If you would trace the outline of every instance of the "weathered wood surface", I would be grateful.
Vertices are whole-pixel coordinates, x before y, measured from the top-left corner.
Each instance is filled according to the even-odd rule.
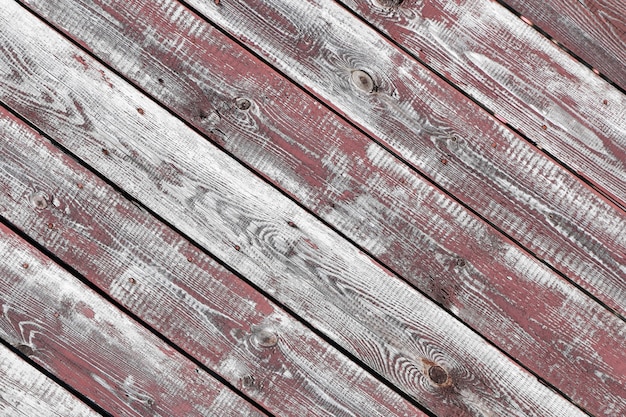
[[[417,285],[436,299],[441,299],[440,291],[430,289],[429,275],[445,271],[425,270],[424,259],[415,260],[425,238],[451,226],[446,223],[433,227],[431,219],[441,219],[436,209],[420,215],[426,208],[405,202],[406,195],[433,194],[440,202],[434,206],[450,206],[450,201],[441,193],[434,193],[430,187],[358,132],[325,112],[312,100],[243,52],[225,37],[170,1],[163,1],[143,8],[128,2],[112,5],[108,2],[54,2],[41,3],[31,0],[30,4],[52,22],[59,26],[224,147],[372,253],[400,274],[412,278]],[[526,184],[518,191],[522,209],[501,207],[496,210],[508,210],[508,229],[521,228],[516,236],[534,252],[622,314],[626,311],[626,257],[626,224],[622,212],[596,197],[574,179],[549,166],[544,166],[538,179],[536,170],[519,178],[545,188],[542,200]],[[449,248],[446,256],[453,262],[455,257],[490,259],[492,255],[462,246],[452,249],[445,237],[436,244]],[[449,138],[439,144],[467,154],[473,151],[471,141]],[[514,189],[513,179],[503,172],[499,181]],[[252,107],[248,111],[237,110],[243,96]],[[511,219],[515,213],[522,213],[531,210],[524,219]],[[497,196],[498,204],[509,205],[507,197]],[[500,240],[493,231],[484,231],[493,239]],[[460,241],[473,238],[462,231]],[[499,168],[491,164],[486,167],[497,172]],[[537,213],[545,224],[537,224]],[[160,31],[141,29],[160,27]],[[476,248],[486,246],[477,241]]]
[[[256,284],[285,304],[386,378],[435,412],[444,415],[477,415],[484,413],[515,415],[581,415],[579,410],[536,380],[479,337],[408,286],[395,278],[293,203],[226,156],[159,107],[86,56],[77,56],[76,48],[49,32],[38,22],[28,20],[28,24],[14,24],[25,16],[16,12],[11,18],[12,25],[3,25],[4,48],[11,48],[11,54],[29,62],[27,77],[8,76],[2,97],[37,125],[179,229],[214,253]],[[546,268],[528,261],[517,247],[511,247],[507,263],[524,279],[548,280],[549,284],[568,292],[568,302],[583,302],[588,298],[561,282],[556,284]],[[607,338],[618,337],[623,331],[623,323],[595,303],[576,312],[606,320]],[[436,385],[425,374],[441,365],[442,384]],[[41,91],[54,91],[51,102],[43,105],[34,99]],[[72,91],[59,90],[61,78],[66,85],[72,85]],[[579,334],[585,333],[587,323],[579,322]],[[19,33],[21,27],[29,27],[28,32]],[[603,346],[612,344],[600,337]],[[539,333],[556,327],[534,330]]]
[[[488,160],[515,178],[523,160],[527,164],[520,174],[524,175],[534,168],[545,172],[555,163],[509,131],[451,87],[445,83],[331,0],[222,2],[218,4],[201,0],[189,0],[190,4],[298,82],[389,145],[438,183],[472,205],[483,208],[487,203],[475,204],[481,191],[491,197],[505,195],[511,201],[524,200],[517,194],[529,181],[499,183],[502,175],[494,176],[484,167]],[[487,104],[487,93],[494,91],[507,100],[497,105],[493,94],[488,106],[500,117],[524,132],[532,131],[555,130],[556,134],[535,138],[539,146],[562,158],[581,175],[592,181],[626,208],[626,96],[574,60],[496,3],[467,0],[468,8],[456,16],[467,25],[455,32],[450,23],[430,24],[420,21],[421,7],[416,0],[402,3],[409,28],[406,41],[423,26],[431,28],[430,43],[447,52],[443,57],[460,57],[457,65],[449,58],[438,70],[457,85],[488,85],[480,95],[476,86],[474,92],[481,102]],[[375,94],[355,94],[350,75],[355,70],[365,70],[373,79]],[[441,144],[454,133],[480,146],[476,156],[460,153]],[[545,50],[530,54],[524,76],[508,69],[535,42]],[[505,14],[516,27],[488,31],[480,26],[485,22],[505,24],[498,14]],[[522,39],[505,51],[494,39],[512,39],[517,33]],[[548,53],[563,61],[559,67],[552,67],[541,58]],[[456,73],[472,70],[476,81],[465,80]],[[446,10],[456,10],[456,3],[442,2],[436,5]],[[500,57],[512,56],[505,66],[499,63]],[[507,107],[510,100],[522,109]],[[435,7],[428,7],[425,12],[437,13]],[[421,48],[426,39],[412,46]],[[496,150],[488,148],[494,143],[498,146]],[[541,187],[536,178],[532,185]],[[472,37],[482,38],[472,43]]]
[[[521,132],[540,148],[545,150],[621,204],[622,208],[626,207],[626,98],[621,93],[495,1],[485,0],[433,1],[407,0],[395,7],[379,6],[395,2],[372,0],[340,0],[463,91],[480,102],[500,119]]]
[[[506,4],[541,29],[584,61],[622,88],[626,90],[626,3],[622,0],[603,0],[583,1],[553,0],[546,2],[535,0],[504,0]]]
[[[36,417],[40,416],[53,417],[96,417],[101,415],[94,411],[66,390],[34,368],[21,358],[4,346],[0,344],[0,417]]]
[[[426,193],[436,195],[440,206],[448,206],[452,202],[392,158],[379,146],[337,118],[331,116],[312,99],[253,58],[224,36],[172,1],[161,1],[140,7],[131,2],[28,1],[39,13],[60,27],[210,137],[405,277],[415,277],[417,285],[436,299],[440,297],[427,279],[437,271],[426,271],[422,260],[415,260],[415,252],[421,250],[424,232],[433,226],[430,213],[419,216],[420,206],[397,201]],[[621,314],[626,314],[626,221],[623,212],[594,195],[587,187],[531,149],[518,138],[503,131],[477,144],[475,138],[441,133],[432,140],[445,164],[438,160],[429,166],[453,182],[454,191],[463,190],[461,197],[479,206],[479,210],[503,229],[537,255]],[[463,252],[449,255],[477,258],[484,256],[466,248]],[[250,109],[236,109],[246,102]]]
[[[39,364],[108,412],[116,416],[197,416],[259,416],[264,415],[246,401],[110,304],[52,261],[19,238],[4,225],[0,225],[0,301],[3,310],[0,319],[0,337],[18,348]]]
[[[121,196],[44,139],[0,108],[0,212],[3,216],[80,273],[171,341],[219,374],[272,414],[278,416],[425,416],[421,412],[337,351],[190,243]]]

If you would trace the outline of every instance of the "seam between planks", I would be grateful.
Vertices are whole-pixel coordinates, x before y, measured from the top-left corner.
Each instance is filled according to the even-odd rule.
[[[122,77],[120,78],[124,79],[126,78]],[[206,136],[204,135],[200,134],[204,137]],[[287,197],[291,200],[291,197],[290,199],[288,195]],[[162,107],[160,104],[158,105],[161,107]],[[277,188],[275,186],[272,187]],[[299,205],[297,202],[295,203]],[[319,220],[321,221],[322,220],[318,219]],[[315,217],[317,217],[316,215]],[[97,60],[97,59],[96,58],[96,60]],[[98,61],[99,61],[99,60],[98,59]],[[107,67],[108,69],[108,66]],[[119,75],[119,74],[118,73],[118,75]],[[131,82],[131,84],[132,84],[132,83]],[[158,103],[158,102],[157,101],[157,103]],[[170,111],[170,113],[171,113],[171,112]],[[183,122],[184,124],[184,121]],[[194,130],[195,130],[195,129],[194,128]],[[245,164],[244,163],[244,165],[245,165]],[[253,170],[253,172],[254,172],[254,171]],[[262,177],[261,176],[261,178],[262,178]],[[267,181],[266,180],[266,182],[267,182]],[[280,192],[280,189],[279,190]],[[284,193],[283,192],[283,194],[284,194]],[[300,204],[300,206],[301,206],[301,205]],[[322,221],[322,222],[323,222],[324,221]],[[331,229],[332,229],[332,228],[331,227]],[[469,326],[468,325],[468,327],[469,327]]]
[[[109,413],[69,384],[65,382],[23,353],[17,348],[9,343],[7,341],[0,337],[0,344],[8,349],[17,355],[29,365],[75,397],[89,408],[101,415],[107,417],[115,417]],[[0,216],[2,223],[7,224],[4,218]],[[12,227],[11,230],[15,230]]]
[[[142,203],[73,153],[5,104],[0,100],[0,105],[41,135],[66,154],[110,186],[117,192],[137,206],[177,233],[202,252],[248,284],[265,297],[291,315],[306,327],[358,365],[364,369],[375,378],[421,410],[429,415],[436,416],[413,398],[333,340],[320,331],[294,311],[235,270],[228,264],[213,254],[207,249]],[[536,378],[539,382],[586,414],[593,417],[591,413],[558,388],[530,369],[516,358],[512,356],[458,317],[454,316],[447,309],[443,308],[444,313],[460,323],[521,368]],[[363,249],[323,220],[293,199],[281,189],[276,187],[263,177],[242,163],[244,167],[284,195],[290,200],[313,216],[325,226],[334,231],[342,238],[362,252],[373,261],[389,271],[396,278],[407,284],[441,308],[443,306],[436,301],[375,258],[367,251]],[[200,363],[164,336],[145,323],[135,315],[113,301],[121,310],[195,363],[200,365],[204,370],[208,368]],[[63,266],[74,275],[81,276],[74,269],[63,262],[28,236],[19,230],[19,235],[56,262]],[[111,298],[90,282],[85,280],[87,285],[109,301]],[[210,374],[222,383],[223,378],[209,370]],[[0,215],[1,220],[6,223],[6,219]],[[237,388],[232,388],[235,392],[240,393]],[[160,103],[155,101],[156,104],[162,107]],[[230,386],[226,381],[225,385]],[[205,135],[201,134],[206,139]]]
[[[33,239],[25,232],[20,229],[9,221],[2,215],[0,215],[0,222],[6,226],[18,236],[23,239],[34,248],[49,258],[61,268],[70,274],[79,281],[87,286],[108,303],[135,322],[140,326],[144,328],[189,360],[196,366],[206,372],[224,386],[232,391],[262,413],[270,417],[278,417],[266,410],[240,390],[214,371],[159,332],[138,316],[103,291],[68,264],[46,248]],[[78,393],[83,400],[95,406],[95,410],[106,415],[110,415],[82,394]],[[59,379],[52,374],[49,374],[62,386],[72,388],[72,393],[76,394],[75,389]],[[51,142],[66,154],[81,163],[77,158],[52,141]],[[123,196],[137,206],[142,204],[127,196]],[[1,338],[0,342],[15,349]],[[48,139],[46,135],[41,135]]]
[[[607,76],[564,45],[556,38],[539,26],[538,26],[533,22],[531,22],[530,26],[539,33],[564,51],[574,59],[594,72],[598,76],[622,93],[626,95],[626,89],[623,88]],[[528,24],[524,19],[521,19],[523,15],[503,0],[495,0],[502,6],[514,14],[523,21]]]
[[[612,203],[626,213],[626,206],[620,203],[618,200],[602,190],[592,181],[582,176],[574,169],[546,150],[537,146],[537,142],[534,141],[528,136],[507,122],[504,122],[496,116],[496,113],[484,104],[464,91],[459,85],[448,79],[445,75],[438,71],[401,43],[395,40],[355,11],[344,4],[342,0],[334,0],[338,5],[357,19],[364,23],[382,37],[398,48],[427,69],[440,79],[460,93],[469,100],[477,105],[495,119],[529,143],[538,149],[551,160],[569,172],[576,178],[590,187],[597,193]],[[616,87],[622,94],[626,92],[605,77],[600,77],[612,86]],[[185,0],[177,0],[189,8]],[[544,32],[543,35],[550,40],[554,39]],[[511,11],[519,18],[520,14],[506,7]],[[593,67],[586,63],[581,61],[588,68],[593,69]],[[394,154],[397,158],[402,159],[400,156]],[[234,41],[239,42],[235,37]],[[570,52],[564,48],[565,52]],[[393,151],[387,150],[393,154]],[[210,24],[216,25],[209,21]],[[559,43],[558,46],[563,47]],[[197,11],[191,8],[196,13]],[[500,0],[498,3],[502,4]]]
[[[437,417],[434,413],[385,378],[367,364],[316,328],[290,308],[241,274],[228,264],[155,212],[89,165],[47,134],[0,101],[0,105],[17,118],[50,142],[62,152],[109,186],[117,193],[170,229],[188,242],[194,247],[251,287],[296,320],[369,374],[381,383],[430,417]],[[119,303],[79,273],[75,269],[10,222],[4,216],[0,215],[0,221],[35,248],[51,259],[124,313],[171,346],[195,364],[205,370],[212,376],[258,408],[259,405],[223,378],[152,327],[135,314]],[[544,386],[551,386],[541,377],[533,374]],[[471,330],[492,345],[492,343],[470,327],[465,325]],[[272,417],[277,417],[262,408],[263,412]],[[461,323],[466,324],[454,316],[453,318]],[[511,358],[519,365],[526,370],[524,366]],[[572,402],[566,395],[560,395]]]
[[[177,0],[196,16],[227,37],[281,76],[294,86],[309,96],[326,109],[358,131],[370,140],[382,148],[392,157],[398,160],[431,185],[459,204],[525,252],[608,311],[626,323],[626,317],[622,315],[582,286],[545,260],[538,256],[532,251],[477,211],[416,168],[405,158],[395,153],[387,146],[370,135],[348,118],[339,113],[325,102],[321,101],[312,93],[296,82],[282,71],[213,22],[183,0]],[[235,161],[297,205],[383,267],[390,271],[397,277],[415,289],[440,306],[440,304],[385,263],[376,258],[371,252],[360,245],[293,197],[279,186],[274,184],[250,165],[223,147],[219,142],[212,139],[201,130],[193,125],[177,113],[162,103],[150,93],[72,38],[68,36],[20,0],[14,0],[21,6],[37,17],[41,21],[75,46],[84,51],[92,58],[140,92],[181,122],[215,146]],[[626,210],[612,200],[607,198],[614,205],[621,209]],[[465,95],[454,83],[450,85]],[[345,8],[349,13],[354,14],[352,10]],[[472,327],[463,322],[467,326],[477,333]],[[586,180],[576,175],[576,179]],[[600,194],[600,198],[605,198],[604,194]],[[0,102],[7,109],[7,104]],[[480,103],[476,102],[480,107],[484,108]],[[41,129],[32,126],[38,131]],[[592,184],[587,184],[596,189]],[[386,35],[380,34],[386,39]],[[31,126],[33,125],[26,121]]]

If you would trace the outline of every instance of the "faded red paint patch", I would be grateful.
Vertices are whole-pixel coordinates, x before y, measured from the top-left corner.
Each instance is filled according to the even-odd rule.
[[[76,310],[82,314],[84,316],[89,319],[93,319],[95,317],[95,313],[88,305],[83,302],[79,302],[76,307]]]
[[[86,71],[89,67],[84,58],[81,56],[77,54],[74,54],[73,57],[74,59],[82,65]]]

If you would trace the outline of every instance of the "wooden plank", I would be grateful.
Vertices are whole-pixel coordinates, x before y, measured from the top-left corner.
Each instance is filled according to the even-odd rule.
[[[626,97],[620,92],[515,16],[497,2],[488,0],[430,1],[425,5],[417,0],[406,0],[398,7],[382,7],[376,4],[377,0],[364,1],[344,0],[345,4],[458,87],[497,115],[499,119],[515,128],[543,149],[586,179],[625,208],[626,200]]]
[[[0,302],[2,306],[2,319],[0,323],[0,337],[27,352],[29,357],[111,414],[118,416],[177,415],[262,416],[256,408],[188,360],[106,301],[17,236],[2,224],[0,228]]]
[[[568,0],[553,0],[549,2],[540,2],[536,0],[506,0],[505,2],[517,12],[522,14],[523,18],[542,29],[546,33],[626,91],[626,19],[626,3],[622,0],[566,1]]]
[[[274,416],[425,416],[422,412],[367,373],[227,270],[148,214],[120,196],[115,191],[0,108],[0,191],[0,211],[8,220],[28,234],[174,343],[236,386]],[[32,205],[39,201],[39,208]]]
[[[128,2],[30,1],[30,5],[160,100],[215,141],[406,277],[428,280],[423,263],[415,261],[415,251],[421,251],[421,243],[408,239],[433,226],[428,213],[418,225],[404,219],[417,218],[421,207],[398,202],[407,196],[400,191],[388,192],[389,187],[406,190],[412,196],[418,183],[429,194],[432,190],[422,180],[391,161],[383,149],[320,107],[315,101],[247,54],[227,38],[172,1],[153,2],[142,6]],[[491,137],[479,138],[465,137],[441,125],[448,122],[438,116],[432,122],[441,126],[432,138],[436,149],[423,149],[413,154],[412,161],[425,166],[462,198],[537,255],[621,314],[626,314],[626,221],[622,212],[596,196],[586,187],[504,130],[492,125]],[[369,108],[365,111],[382,124],[387,123],[379,108]],[[418,286],[436,298],[429,281],[422,281]],[[397,177],[402,183],[389,179],[386,187],[381,187],[382,178]],[[449,207],[449,199],[438,193],[442,206]],[[399,140],[415,141],[412,131]],[[458,108],[459,114],[471,117],[467,109]],[[239,103],[248,103],[250,109],[237,109]],[[381,127],[396,133],[396,125]],[[400,245],[397,240],[404,235],[408,236]],[[469,252],[457,256],[478,256]],[[416,120],[413,114],[404,120]]]
[[[582,415],[578,409],[538,381],[493,347],[412,288],[396,278],[299,207],[243,168],[152,102],[87,57],[76,60],[77,49],[19,11],[15,12],[3,33],[14,56],[29,62],[27,77],[7,77],[13,84],[13,93],[2,97],[19,97],[12,102],[39,126],[51,132],[58,140],[183,232],[227,262],[240,273],[271,294],[397,386],[437,413],[445,415],[477,415],[484,413],[515,415]],[[526,281],[534,279],[568,291],[567,303],[585,302],[588,298],[562,283],[554,283],[546,268],[520,257],[521,251],[512,246],[507,263],[518,270],[517,276]],[[603,317],[608,338],[621,337],[625,324],[593,302],[577,314]],[[32,91],[57,91],[52,107],[38,105]],[[64,85],[72,85],[72,91],[64,94],[58,89],[62,78]],[[29,27],[28,33],[11,34],[19,27]],[[580,344],[596,344],[594,340],[582,337]],[[578,335],[584,335],[588,329],[580,323]],[[600,338],[603,346],[614,346]],[[547,326],[536,333],[550,331]]]
[[[0,344],[0,416],[9,417],[31,417],[36,416],[59,417],[94,417],[101,416],[74,396],[23,360],[4,346]]]

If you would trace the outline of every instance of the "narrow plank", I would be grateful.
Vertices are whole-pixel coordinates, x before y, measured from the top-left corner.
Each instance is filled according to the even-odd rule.
[[[185,351],[218,373],[273,415],[282,416],[425,416],[422,412],[338,352],[275,305],[151,216],[117,194],[108,186],[0,108],[0,206],[2,215],[127,308]]]
[[[415,262],[415,245],[408,239],[397,245],[398,236],[419,234],[412,223],[406,221],[420,206],[397,205],[404,193],[381,190],[381,177],[397,177],[396,168],[379,163],[384,151],[357,131],[326,112],[316,102],[244,52],[227,38],[172,1],[161,1],[143,5],[127,2],[33,1],[28,4],[104,59],[243,161],[370,251],[405,277],[425,275],[423,265]],[[626,314],[626,225],[623,212],[592,194],[590,190],[505,130],[491,130],[491,137],[466,137],[441,125],[448,122],[438,116],[432,121],[441,131],[430,128],[435,149],[423,149],[413,154],[412,161],[437,173],[437,180],[453,187],[454,192],[533,252],[621,314]],[[379,107],[365,111],[382,124],[387,122]],[[408,185],[392,183],[394,188],[404,189],[422,181],[414,175]],[[401,139],[416,144],[412,132]],[[382,126],[388,131],[403,132],[395,126]],[[430,225],[429,216],[419,227],[423,230]],[[471,118],[466,108],[454,110]],[[242,102],[251,107],[246,110],[237,108]],[[431,284],[419,285],[426,292]],[[413,114],[403,120],[416,120]]]
[[[416,0],[406,0],[398,7],[380,7],[378,0],[362,1],[346,0],[341,1],[445,77],[496,114],[499,118],[527,136],[541,149],[545,150],[618,202],[622,208],[626,208],[626,99],[624,95],[495,1],[485,0],[460,0],[453,3],[443,0],[433,0],[426,3]]]
[[[0,228],[0,302],[2,306],[2,319],[0,323],[0,337],[28,352],[28,356],[111,414],[118,416],[172,415],[181,416],[203,415],[218,416],[262,416],[257,409],[125,315],[23,240],[2,224]]]
[[[548,2],[541,2],[534,0],[505,0],[507,4],[583,60],[603,74],[626,91],[626,22],[624,18],[626,14],[626,3],[621,0],[572,1],[556,0]]]
[[[36,416],[59,417],[96,417],[100,415],[87,406],[81,401],[12,352],[4,346],[0,344],[0,416],[9,417],[31,417]]]
[[[7,97],[23,97],[25,102],[15,101],[21,111],[66,146],[129,193],[301,316],[393,383],[436,413],[446,415],[582,415],[580,410],[538,381],[484,340],[405,283],[399,280],[306,212],[211,145],[161,108],[87,57],[75,58],[77,49],[39,23],[18,12],[11,16],[12,25],[3,25],[5,38],[10,36],[11,54],[29,62],[28,73]],[[607,337],[622,337],[623,323],[592,302],[587,306],[606,319]],[[517,250],[508,261],[524,271],[524,276],[547,273],[546,267],[520,262]],[[57,91],[53,106],[38,107],[29,91]],[[64,97],[57,88],[62,80],[73,87]],[[30,32],[9,36],[19,27],[28,27]],[[572,301],[587,299],[582,294],[572,292]],[[86,72],[82,61],[92,70]]]

